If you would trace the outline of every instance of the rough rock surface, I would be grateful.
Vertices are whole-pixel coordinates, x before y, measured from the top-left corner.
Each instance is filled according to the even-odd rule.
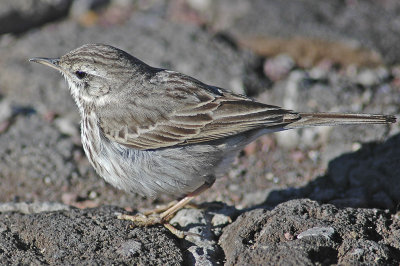
[[[279,205],[271,211],[264,209],[258,209],[244,213],[232,224],[227,227],[220,239],[220,243],[225,253],[226,259],[226,265],[241,265],[246,264],[261,265],[266,262],[270,265],[312,265],[319,264],[323,265],[342,264],[354,265],[358,263],[388,265],[394,265],[400,263],[400,221],[398,216],[392,215],[387,211],[372,209],[358,209],[348,208],[340,209],[332,205],[320,205],[314,201],[306,200],[293,200]]]
[[[115,213],[124,211],[116,207],[104,206],[94,209],[73,209],[66,211],[57,211],[23,214],[16,212],[5,212],[0,215],[0,261],[1,265],[22,264],[40,265],[55,264],[84,264],[88,265],[113,263],[118,264],[167,265],[180,265],[183,261],[183,255],[174,237],[166,233],[166,229],[161,226],[157,227],[136,229],[129,229],[128,222],[116,219]]]

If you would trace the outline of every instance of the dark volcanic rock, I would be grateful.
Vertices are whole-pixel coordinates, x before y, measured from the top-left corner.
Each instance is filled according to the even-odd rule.
[[[386,63],[393,64],[400,61],[400,53],[397,46],[400,29],[397,25],[399,18],[400,3],[394,0],[384,1],[374,1],[370,0],[360,1],[344,1],[340,0],[324,1],[307,0],[297,1],[286,0],[280,1],[266,0],[246,1],[237,1],[226,0],[218,3],[219,10],[210,23],[219,29],[223,29],[241,38],[252,36],[279,37],[290,40],[292,38],[301,36],[312,39],[320,39],[347,43],[351,47],[362,46],[377,51]],[[232,6],[236,7],[236,12],[226,12],[226,10],[232,10]]]
[[[47,22],[59,19],[66,16],[68,14],[69,8],[73,0],[58,0],[54,1],[36,0],[3,0],[0,4],[0,34],[9,33],[20,33],[41,25]]]
[[[104,206],[100,208],[80,210],[74,209],[67,211],[33,213],[29,215],[12,212],[7,212],[0,214],[0,261],[1,265],[18,264],[33,264],[37,265],[52,264],[81,264],[91,265],[96,264],[163,265],[180,265],[183,261],[183,256],[174,237],[162,226],[147,228],[141,228],[129,229],[129,222],[116,219],[115,213],[124,211],[118,208]]]
[[[387,212],[374,209],[339,209],[331,205],[321,205],[311,200],[293,200],[279,205],[271,211],[264,209],[257,209],[243,214],[232,224],[227,227],[220,239],[220,243],[225,252],[227,265],[292,265],[339,264],[343,263],[350,264],[364,263],[395,264],[400,263],[400,232],[399,228],[400,222],[398,216],[391,215]]]
[[[77,175],[77,171],[76,164],[72,163],[73,151],[73,144],[70,138],[64,137],[60,133],[55,127],[51,126],[49,122],[34,114],[27,116],[20,115],[16,116],[8,131],[0,135],[0,180],[2,180],[0,187],[2,194],[0,198],[4,201],[10,201],[18,198],[30,201],[37,199],[38,194],[42,196],[46,195],[46,187],[57,184],[60,186],[65,185],[68,180]],[[54,191],[47,191],[47,193],[54,193]],[[29,192],[25,190],[29,186]]]

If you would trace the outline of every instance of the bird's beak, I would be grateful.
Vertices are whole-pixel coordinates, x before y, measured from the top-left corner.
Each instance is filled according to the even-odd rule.
[[[37,57],[29,59],[30,62],[35,62],[41,64],[46,65],[53,68],[57,70],[60,70],[59,62],[60,62],[59,58],[46,58]]]

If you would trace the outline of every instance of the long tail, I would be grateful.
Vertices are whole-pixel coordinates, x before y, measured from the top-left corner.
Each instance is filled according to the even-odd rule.
[[[396,117],[392,115],[384,115],[362,114],[357,114],[335,113],[298,113],[302,118],[289,124],[284,127],[286,129],[298,128],[316,126],[333,126],[337,125],[360,124],[388,124],[396,122]]]

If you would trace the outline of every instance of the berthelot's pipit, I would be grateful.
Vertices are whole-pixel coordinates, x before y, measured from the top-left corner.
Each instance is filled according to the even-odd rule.
[[[74,50],[59,58],[33,58],[31,61],[47,65],[61,72],[67,81],[73,98],[78,106],[81,117],[81,135],[84,150],[90,162],[101,177],[118,188],[150,197],[156,197],[163,193],[183,198],[159,215],[146,217],[138,215],[131,217],[136,223],[147,225],[162,223],[166,225],[175,212],[189,202],[192,198],[211,186],[217,177],[222,174],[239,151],[247,144],[267,133],[302,127],[353,124],[387,124],[396,122],[395,116],[387,115],[328,113],[302,113],[284,109],[280,107],[257,102],[245,96],[236,94],[218,87],[208,85],[181,73],[150,66],[122,50],[104,44],[88,44]]]

